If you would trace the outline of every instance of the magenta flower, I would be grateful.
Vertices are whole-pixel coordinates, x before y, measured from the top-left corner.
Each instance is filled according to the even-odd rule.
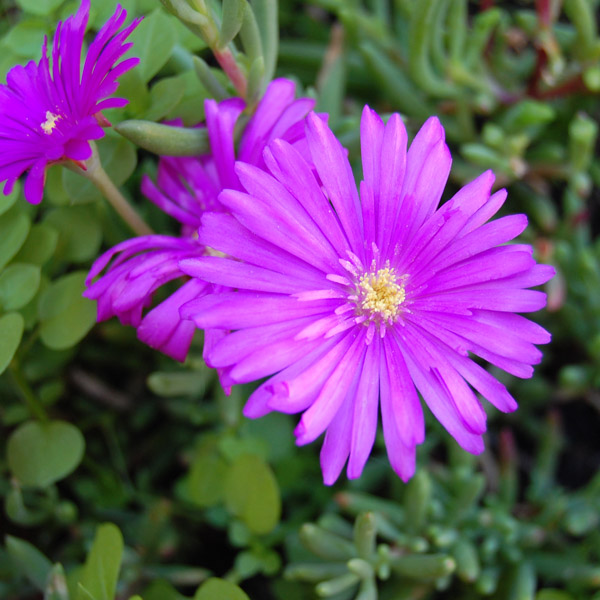
[[[505,190],[490,194],[494,176],[488,171],[461,189],[452,199],[437,208],[450,171],[451,159],[438,118],[428,119],[406,152],[407,134],[399,116],[394,114],[386,124],[366,106],[361,125],[363,176],[359,196],[345,151],[325,123],[309,114],[305,133],[318,180],[304,158],[285,141],[274,141],[264,153],[269,173],[239,162],[235,169],[246,192],[225,190],[218,199],[231,213],[206,213],[202,219],[198,241],[231,257],[205,256],[181,260],[181,270],[204,281],[238,290],[194,299],[181,309],[199,328],[220,329],[224,337],[206,354],[209,365],[224,370],[222,381],[225,385],[248,382],[272,375],[251,396],[244,410],[246,417],[259,417],[273,410],[289,413],[304,412],[295,431],[298,445],[307,444],[326,432],[320,458],[326,485],[335,482],[347,460],[349,478],[359,477],[374,443],[380,406],[387,451],[392,467],[404,481],[415,473],[415,446],[424,440],[424,419],[418,392],[435,416],[466,451],[481,453],[487,418],[474,389],[501,411],[514,411],[517,405],[504,386],[468,356],[470,352],[519,377],[530,377],[542,354],[533,344],[549,343],[550,335],[538,325],[514,313],[540,310],[546,303],[545,293],[524,289],[548,281],[555,271],[551,266],[535,264],[530,245],[507,243],[523,231],[527,223],[525,215],[508,216],[486,223],[505,202]]]
[[[82,0],[81,6],[75,15],[58,24],[52,48],[52,68],[47,59],[47,39],[43,43],[41,60],[36,64],[33,60],[25,66],[15,66],[8,72],[6,85],[0,85],[0,181],[5,181],[4,193],[9,194],[18,178],[27,170],[24,188],[25,199],[36,205],[42,198],[47,166],[55,163],[71,161],[79,164],[92,156],[92,150],[88,141],[103,137],[104,133],[101,125],[109,125],[100,111],[110,108],[124,106],[128,101],[120,98],[109,98],[118,88],[117,78],[139,62],[139,58],[128,58],[116,64],[133,44],[124,42],[139,22],[139,18],[119,32],[127,16],[127,12],[118,5],[116,12],[101,29],[89,48],[82,69],[81,55],[90,6],[89,0]]]
[[[199,279],[189,279],[179,268],[179,260],[205,255],[207,249],[195,236],[202,214],[207,210],[216,211],[223,210],[217,198],[223,188],[242,189],[234,169],[235,162],[234,131],[237,120],[244,108],[244,102],[237,97],[218,103],[212,99],[205,102],[206,124],[212,153],[199,157],[164,157],[160,159],[156,186],[147,176],[142,183],[142,192],[163,211],[179,221],[182,227],[180,236],[153,235],[140,237],[122,242],[97,259],[89,273],[85,295],[98,301],[98,320],[102,321],[116,315],[122,323],[136,327],[139,340],[158,350],[182,362],[187,355],[195,329],[191,321],[179,318],[179,307],[213,288]],[[289,80],[281,79],[272,82],[247,125],[240,141],[236,158],[259,167],[264,167],[262,153],[266,144],[280,137],[303,153],[307,152],[302,121],[315,104],[308,98],[295,99],[295,84]],[[178,279],[181,286],[166,299],[145,314],[144,310],[152,305],[154,293],[165,284]],[[209,350],[223,334],[218,330],[205,332],[205,352]],[[108,264],[106,271],[95,283],[93,279],[104,271]]]

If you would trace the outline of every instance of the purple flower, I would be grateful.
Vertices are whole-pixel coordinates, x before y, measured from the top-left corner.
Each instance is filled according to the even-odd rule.
[[[46,168],[51,164],[68,161],[79,163],[91,157],[92,153],[89,141],[103,137],[104,133],[101,126],[110,124],[101,114],[102,110],[126,105],[127,99],[109,98],[118,88],[117,78],[139,62],[139,58],[128,58],[116,64],[133,44],[124,42],[139,22],[139,18],[119,32],[127,16],[126,11],[119,6],[114,14],[100,30],[88,50],[82,70],[81,54],[91,1],[82,0],[79,10],[63,23],[59,22],[53,42],[51,68],[47,56],[47,39],[43,42],[41,59],[38,64],[31,60],[26,66],[17,65],[8,72],[6,85],[0,85],[0,181],[5,181],[4,194],[10,193],[16,180],[27,170],[24,188],[25,199],[36,205],[42,199]]]
[[[245,106],[240,98],[232,98],[219,103],[213,100],[205,101],[206,125],[212,153],[199,157],[161,157],[156,185],[146,176],[142,183],[142,192],[158,207],[181,223],[181,236],[160,235],[144,236],[122,242],[97,259],[89,273],[85,295],[98,300],[98,320],[102,321],[116,315],[122,323],[136,327],[139,340],[181,362],[186,358],[195,329],[191,321],[179,318],[179,307],[213,288],[201,280],[188,278],[179,268],[179,260],[205,255],[207,248],[197,238],[196,234],[203,212],[223,210],[218,200],[218,194],[225,188],[242,190],[235,169],[234,127]],[[237,159],[264,168],[262,153],[266,145],[276,138],[282,138],[305,154],[307,150],[302,121],[315,104],[308,98],[295,99],[295,86],[292,81],[280,79],[272,82],[245,129],[239,144]],[[165,284],[178,279],[180,288],[144,315],[144,310],[152,305],[154,293]],[[222,336],[222,331],[205,331],[205,351],[209,350]],[[104,271],[109,266],[96,283],[91,281]]]
[[[415,446],[424,440],[424,419],[418,392],[435,416],[466,451],[481,453],[487,417],[474,390],[503,412],[518,407],[505,387],[470,357],[469,352],[518,377],[530,377],[542,354],[533,344],[549,343],[550,335],[538,325],[514,313],[540,310],[546,303],[545,293],[524,289],[548,281],[555,272],[551,266],[536,264],[529,244],[506,244],[526,229],[525,215],[507,216],[488,223],[506,199],[505,189],[489,195],[495,177],[488,171],[461,189],[454,197],[438,208],[452,162],[438,118],[428,119],[406,152],[407,135],[399,115],[393,114],[386,125],[366,106],[361,123],[363,177],[359,197],[346,153],[325,123],[309,114],[305,134],[318,179],[303,157],[285,141],[274,141],[263,154],[270,173],[239,162],[235,169],[246,192],[224,190],[219,199],[230,213],[205,213],[199,232],[199,242],[232,257],[206,256],[181,260],[180,269],[204,281],[238,290],[194,299],[181,309],[199,328],[220,329],[224,337],[206,354],[209,365],[224,370],[222,381],[226,386],[272,376],[252,394],[244,410],[247,417],[259,417],[273,410],[289,413],[304,412],[295,431],[298,445],[307,444],[326,432],[320,458],[326,484],[333,484],[348,460],[348,478],[359,477],[374,443],[380,406],[387,452],[393,468],[404,481],[415,473]]]

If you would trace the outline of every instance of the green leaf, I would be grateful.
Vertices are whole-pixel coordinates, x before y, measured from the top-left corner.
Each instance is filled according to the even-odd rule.
[[[183,120],[184,125],[189,126],[194,125],[204,120],[204,100],[209,97],[206,90],[196,75],[195,71],[189,71],[179,76],[184,82],[186,86],[186,90],[183,98],[179,104],[167,115],[167,119],[174,119],[179,118]]]
[[[253,0],[252,4],[252,8],[255,15],[260,34],[262,44],[265,69],[265,77],[266,81],[270,81],[274,75],[278,52],[279,31],[278,20],[278,4],[277,0]]]
[[[52,563],[36,548],[31,543],[9,535],[7,535],[5,539],[7,552],[11,559],[14,569],[24,576],[39,590],[44,590],[47,581],[52,569]]]
[[[93,544],[84,566],[79,585],[77,600],[87,600],[91,597],[95,600],[114,600],[115,592],[119,574],[124,544],[120,530],[113,523],[104,523],[97,528]]]
[[[58,233],[58,253],[61,259],[71,262],[84,262],[95,257],[98,253],[102,240],[102,233],[97,211],[94,205],[82,205],[56,208],[49,213],[44,221],[50,224]]]
[[[77,271],[64,276],[53,282],[40,296],[38,307],[40,323],[40,335],[43,342],[47,347],[54,349],[66,349],[78,343],[94,325],[96,318],[96,307],[94,302],[82,296],[85,286],[85,280],[87,273],[83,271]]]
[[[128,120],[119,124],[116,129],[119,133],[139,146],[156,154],[172,156],[191,156],[208,152],[210,148],[206,129],[196,128],[175,127],[149,121],[135,120]]]
[[[24,11],[35,15],[44,16],[48,16],[62,4],[63,0],[16,0],[16,2]]]
[[[231,582],[217,578],[210,578],[196,591],[193,600],[250,600],[243,590]]]
[[[0,270],[4,268],[12,259],[17,253],[23,245],[28,235],[31,223],[27,215],[15,208],[0,217]]]
[[[19,313],[10,313],[0,317],[0,375],[8,367],[20,343],[24,328],[24,319]]]
[[[75,470],[81,461],[84,452],[85,444],[84,438],[78,428],[71,424],[63,421],[40,422],[30,421],[22,425],[14,431],[8,439],[7,448],[7,460],[9,468],[14,476],[25,486],[46,487],[53,483],[62,479]]]
[[[220,502],[223,496],[224,488],[224,480],[227,473],[227,464],[219,455],[215,449],[202,449],[194,458],[191,466],[187,483],[187,489],[190,500],[201,507],[207,507],[212,506]]]
[[[6,268],[0,275],[0,303],[5,310],[13,310],[18,309],[26,305],[35,295],[40,285],[41,271],[39,266],[23,263],[13,263]]]
[[[151,88],[150,95],[150,108],[144,113],[144,118],[151,121],[161,121],[182,99],[185,92],[185,82],[179,77],[168,77],[160,80]]]
[[[159,8],[146,17],[131,35],[128,41],[133,42],[132,55],[140,58],[140,63],[136,68],[143,81],[148,82],[159,71],[169,58],[176,42],[176,37],[173,22],[173,18],[167,15]]]
[[[56,248],[58,240],[58,232],[52,227],[43,223],[39,223],[33,225],[24,244],[14,258],[15,262],[23,262],[41,266],[45,264],[52,256]]]
[[[573,600],[571,595],[561,590],[557,589],[549,588],[538,591],[535,597],[535,600]]]
[[[228,509],[245,523],[252,532],[259,534],[269,533],[277,524],[280,518],[281,504],[279,490],[274,476],[270,468],[259,456],[252,454],[246,454],[238,457],[230,467],[225,480],[225,501]]]
[[[27,19],[14,26],[4,38],[3,43],[18,56],[29,59],[36,59],[39,57],[43,38],[47,33],[47,28],[43,20],[37,19]]]
[[[148,587],[143,590],[143,600],[190,600],[187,598],[180,594],[173,586],[173,585],[164,579],[155,579]]]
[[[1,215],[8,211],[14,204],[20,195],[21,187],[18,180],[15,184],[11,193],[5,196],[4,193],[0,193],[0,215]]]
[[[218,43],[219,47],[223,48],[232,41],[241,29],[244,19],[246,7],[246,0],[223,0],[222,16],[222,20]]]

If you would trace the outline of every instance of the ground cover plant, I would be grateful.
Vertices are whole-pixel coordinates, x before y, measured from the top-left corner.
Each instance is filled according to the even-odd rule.
[[[499,2],[455,0],[126,0],[121,7],[105,0],[3,0],[0,6],[0,280],[0,496],[0,597],[9,600],[106,600],[497,599],[574,600],[600,597],[600,240],[598,132],[600,71],[597,0]]]

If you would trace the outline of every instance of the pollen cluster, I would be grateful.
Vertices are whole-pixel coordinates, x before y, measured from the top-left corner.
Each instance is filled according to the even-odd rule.
[[[390,267],[388,262],[385,267],[362,275],[359,281],[359,297],[360,307],[369,320],[389,322],[394,322],[398,316],[399,308],[405,299],[405,290],[394,268]]]
[[[45,134],[50,135],[56,126],[56,122],[61,119],[61,116],[53,113],[49,111],[46,111],[46,120],[40,125]]]

